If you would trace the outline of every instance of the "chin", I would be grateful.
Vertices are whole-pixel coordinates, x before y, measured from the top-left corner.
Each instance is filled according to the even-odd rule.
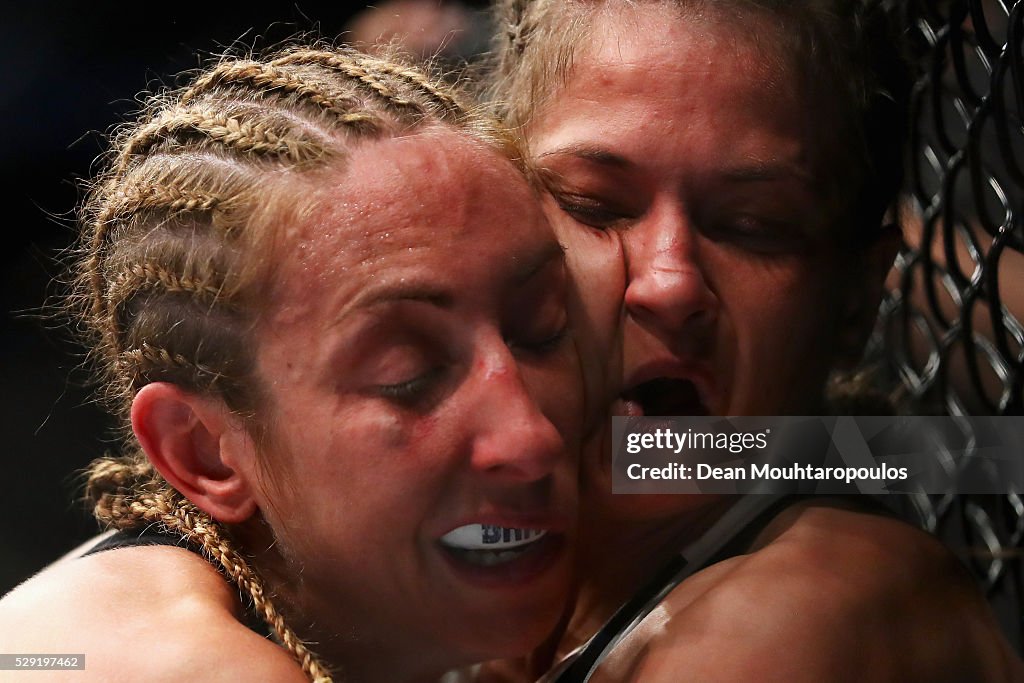
[[[464,663],[471,663],[495,659],[523,657],[539,646],[553,633],[561,618],[567,601],[568,586],[565,591],[542,602],[526,602],[509,611],[498,605],[493,606],[484,617],[473,620],[476,626],[468,629],[468,621],[462,621],[460,630],[464,633],[471,632],[474,641],[457,643],[453,647],[465,652]]]

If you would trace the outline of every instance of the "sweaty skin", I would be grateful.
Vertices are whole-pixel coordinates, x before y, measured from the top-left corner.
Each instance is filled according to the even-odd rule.
[[[197,681],[217,683],[264,680],[285,683],[302,683],[308,680],[284,649],[251,631],[241,623],[238,594],[211,565],[193,553],[172,546],[118,549],[81,559],[68,557],[43,571],[0,600],[0,638],[5,650],[29,653],[84,653],[85,671],[23,673],[12,679],[61,683],[70,680],[91,682],[130,683],[137,681]]]
[[[562,251],[527,180],[509,160],[465,135],[440,127],[362,144],[338,166],[295,180],[302,197],[314,197],[313,208],[283,225],[275,257],[278,268],[255,333],[257,366],[267,393],[256,414],[271,427],[260,443],[216,397],[180,397],[181,389],[165,382],[148,383],[134,396],[133,429],[156,468],[179,490],[190,484],[188,465],[218,456],[216,475],[242,478],[223,505],[261,513],[233,523],[279,607],[349,681],[429,681],[451,668],[495,656],[517,656],[541,642],[557,622],[570,589],[578,443],[584,413],[580,366],[566,307],[568,283]],[[86,653],[88,665],[80,680],[305,681],[286,650],[242,625],[237,590],[206,562],[187,550],[160,547],[119,549],[61,561],[0,599],[0,641],[5,651]],[[499,552],[467,546],[467,533],[484,525],[536,532]],[[217,487],[192,502],[210,514]]]
[[[752,552],[715,564],[685,581],[612,653],[592,680],[596,683],[666,683],[684,678],[702,681],[768,681],[810,683],[821,681],[1021,681],[1024,672],[966,571],[938,542],[899,522],[874,515],[813,504],[800,504],[783,512],[761,536]]]
[[[749,41],[736,37],[773,30],[751,18],[743,29],[716,24],[715,14],[678,16],[668,3],[639,3],[630,7],[599,9],[565,79],[527,125],[530,148],[563,215],[551,217],[562,240],[584,251],[575,260],[591,280],[625,283],[621,298],[589,301],[598,319],[621,313],[619,327],[601,331],[622,349],[618,382],[610,369],[615,414],[656,414],[635,389],[658,377],[693,383],[703,411],[721,415],[818,414],[824,410],[823,387],[829,370],[858,357],[878,305],[882,281],[898,245],[893,233],[884,233],[860,254],[839,247],[838,231],[878,229],[850,224],[842,210],[840,171],[833,163],[837,133],[821,123],[832,115],[831,108],[805,98],[785,60],[771,53],[772,40]],[[903,523],[820,499],[791,507],[764,529],[747,553],[707,568],[683,582],[604,662],[593,680],[601,683],[703,681],[1008,681],[1024,679],[1024,672],[966,571],[938,541]],[[584,454],[580,590],[564,631],[530,661],[489,665],[484,680],[532,681],[590,637],[670,559],[702,534],[733,501],[709,496],[611,495],[609,443],[597,441]]]

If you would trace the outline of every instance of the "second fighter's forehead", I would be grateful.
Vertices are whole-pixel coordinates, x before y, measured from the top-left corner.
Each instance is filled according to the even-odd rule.
[[[658,182],[697,184],[710,179],[738,184],[783,182],[816,195],[823,191],[822,177],[829,175],[816,148],[829,117],[816,115],[817,104],[805,97],[792,70],[781,62],[761,58],[763,51],[752,39],[723,36],[724,29],[707,20],[665,22],[660,4],[629,13],[629,20],[616,22],[616,13],[600,13],[592,27],[598,40],[578,50],[564,83],[532,121],[528,130],[531,152],[543,168],[575,174],[597,172],[612,177],[643,174]]]

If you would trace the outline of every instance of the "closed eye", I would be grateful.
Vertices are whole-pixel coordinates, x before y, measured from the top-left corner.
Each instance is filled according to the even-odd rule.
[[[406,407],[413,407],[420,405],[431,397],[443,378],[445,367],[439,365],[406,381],[390,384],[377,385],[373,390],[378,396]]]
[[[605,230],[613,227],[634,217],[626,212],[608,206],[599,200],[579,195],[553,193],[553,197],[560,209],[578,222],[596,229]]]
[[[703,226],[701,231],[711,240],[728,243],[749,251],[767,254],[783,254],[803,251],[808,245],[807,235],[793,222],[769,219],[748,215],[741,215],[730,218],[714,220]]]
[[[519,352],[534,355],[542,355],[557,350],[569,336],[569,328],[567,322],[564,322],[553,334],[534,340],[509,340],[506,342],[508,346],[514,353]]]

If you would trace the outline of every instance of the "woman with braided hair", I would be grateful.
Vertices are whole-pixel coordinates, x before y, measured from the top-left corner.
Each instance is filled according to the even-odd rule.
[[[905,112],[910,88],[888,4],[874,0],[502,0],[497,3],[496,61],[491,96],[508,123],[521,132],[558,211],[551,215],[597,335],[587,341],[606,365],[597,371],[610,415],[812,415],[892,409],[844,382],[831,407],[825,393],[832,372],[855,364],[863,350],[898,243],[897,229],[883,224],[901,183]],[[573,682],[782,681],[1021,681],[1024,671],[961,565],[932,538],[857,501],[668,495],[611,495],[612,448],[607,434],[584,447],[581,469],[580,587],[561,631],[529,660],[489,666],[484,679]]]
[[[9,651],[86,653],[84,680],[313,681],[420,681],[477,660],[523,654],[553,629],[568,591],[570,537],[575,505],[575,465],[584,409],[579,357],[568,329],[563,257],[511,138],[451,92],[410,67],[346,50],[295,48],[266,59],[225,59],[179,91],[156,97],[146,115],[116,136],[108,172],[97,180],[86,208],[79,300],[112,403],[132,429],[125,455],[98,460],[89,473],[88,494],[99,520],[119,531],[84,556],[61,561],[0,601],[0,643]]]

